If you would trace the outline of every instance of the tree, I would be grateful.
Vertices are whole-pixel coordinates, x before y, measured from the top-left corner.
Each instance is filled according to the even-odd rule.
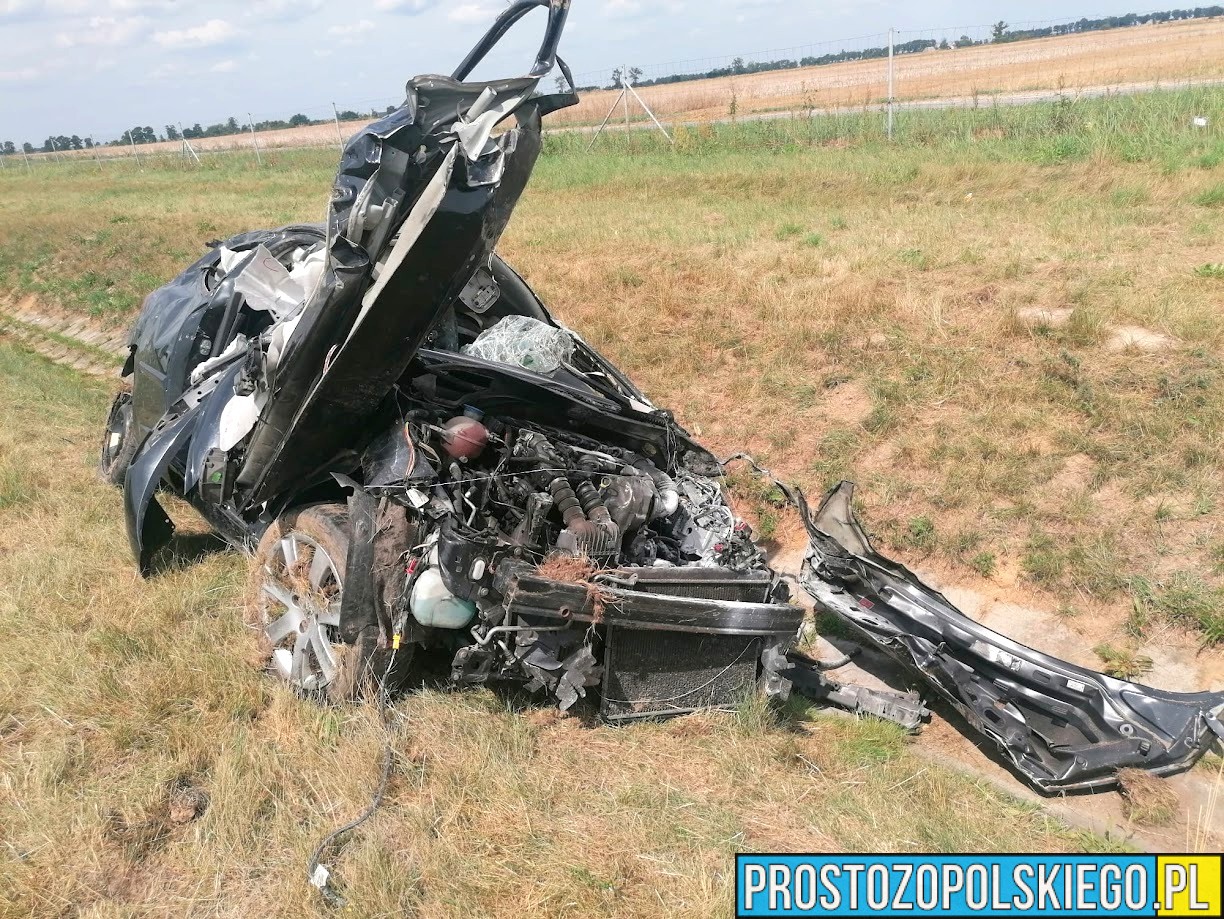
[[[339,112],[338,118],[342,121],[353,121],[358,120],[362,117],[358,112],[350,110],[344,110]]]
[[[225,126],[230,134],[238,133],[241,129],[235,117],[233,116],[227,119]]]
[[[91,137],[86,137],[84,140],[85,149],[93,149],[95,143]]]
[[[624,68],[616,68],[612,74],[612,83],[611,88],[624,88],[624,81],[623,76],[624,72]],[[637,84],[643,74],[642,68],[637,67],[631,67],[627,70],[630,83]]]
[[[950,45],[947,39],[943,38],[938,46],[940,50],[950,50]]]
[[[166,138],[170,141],[177,141],[182,139],[178,130],[173,124],[168,124],[165,126]]]
[[[14,142],[10,141],[3,142],[2,151],[3,155],[13,155],[17,152]]]
[[[743,57],[735,57],[730,65],[733,73],[740,74],[745,71],[745,63]]]
[[[294,127],[299,127],[311,124],[311,119],[303,113],[293,114],[289,120],[290,125]]]
[[[33,145],[28,142],[24,142],[22,146],[23,152],[27,154],[34,153],[35,149]]]
[[[999,42],[1005,39],[1009,26],[1005,21],[1000,20],[992,26],[992,41]]]

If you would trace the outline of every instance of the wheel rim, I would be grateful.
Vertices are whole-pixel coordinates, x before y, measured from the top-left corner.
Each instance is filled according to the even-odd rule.
[[[320,545],[307,535],[293,531],[277,541],[264,567],[261,604],[263,633],[272,648],[270,668],[278,677],[304,692],[324,690],[339,674],[342,651],[339,630],[342,581],[334,561]]]

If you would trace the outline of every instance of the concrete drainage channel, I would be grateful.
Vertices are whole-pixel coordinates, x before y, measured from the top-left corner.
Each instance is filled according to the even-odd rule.
[[[1062,822],[1124,840],[1131,845],[1149,851],[1213,851],[1224,839],[1224,774],[1201,767],[1165,781],[1166,789],[1178,798],[1177,814],[1161,827],[1143,826],[1128,818],[1122,797],[1116,792],[1044,799],[1022,784],[984,750],[952,727],[949,718],[955,715],[938,705],[932,721],[915,739],[914,752],[934,766],[961,770],[1033,805],[1040,805]],[[0,300],[0,339],[10,339],[56,363],[87,375],[108,378],[118,384],[118,371],[127,354],[126,329],[107,329],[91,318],[43,309],[32,296],[17,302]],[[858,662],[847,667],[843,675],[862,685],[895,689],[904,685],[905,677],[895,672],[892,662],[871,651],[864,651]],[[1027,608],[1029,632],[1040,633],[1057,625],[1039,611]],[[801,554],[785,552],[775,562],[777,570],[793,574],[798,570]],[[1172,669],[1193,672],[1197,669],[1192,655],[1171,652],[1179,665]],[[976,608],[951,585],[939,585],[969,608]],[[828,657],[837,657],[848,648],[826,646]],[[896,678],[880,681],[881,674]]]
[[[93,319],[67,313],[43,311],[32,296],[15,303],[0,300],[0,336],[19,342],[22,346],[43,356],[56,363],[92,376],[117,378],[117,372],[127,354],[126,329],[107,329]]]

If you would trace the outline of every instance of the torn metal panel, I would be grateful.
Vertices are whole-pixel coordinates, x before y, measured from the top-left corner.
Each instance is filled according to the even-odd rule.
[[[1085,789],[1113,783],[1119,769],[1137,768],[1164,775],[1188,768],[1222,736],[1219,719],[1224,709],[1224,692],[1172,693],[1117,679],[1050,657],[972,621],[906,569],[876,554],[851,512],[852,486],[845,482],[830,494],[811,523],[816,533],[801,576],[802,585],[826,608],[920,675],[976,729],[997,745],[1003,757],[1036,788],[1045,791]]]

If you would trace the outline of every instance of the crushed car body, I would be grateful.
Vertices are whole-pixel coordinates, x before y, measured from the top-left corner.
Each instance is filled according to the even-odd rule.
[[[131,549],[142,573],[153,573],[174,529],[156,494],[165,488],[189,500],[230,543],[254,551],[252,622],[274,671],[300,691],[346,699],[371,679],[387,687],[404,682],[416,653],[441,656],[455,685],[509,684],[548,696],[564,709],[592,694],[604,720],[619,722],[736,705],[751,691],[783,700],[793,691],[915,728],[928,713],[916,694],[843,686],[793,646],[805,613],[728,501],[722,482],[725,466],[576,333],[562,326],[495,249],[542,149],[542,119],[578,99],[557,51],[569,0],[519,0],[506,9],[452,76],[414,77],[402,106],[357,134],[345,147],[325,223],[246,233],[217,243],[183,274],[149,296],[132,331],[125,373],[132,386],[114,402],[103,447],[102,473],[122,488]],[[876,554],[850,514],[850,487],[836,489],[813,517],[800,491],[782,486],[804,518],[812,543],[799,582],[810,597],[908,666],[1000,748],[1019,773],[1045,791],[1111,783],[1118,768],[1139,766],[1160,773],[1188,767],[1220,735],[1224,694],[1174,694],[1114,680],[1027,649],[970,621],[910,573]],[[548,11],[543,42],[526,76],[475,83],[468,76],[512,25],[538,6]],[[571,91],[541,95],[540,81],[559,67]]]

